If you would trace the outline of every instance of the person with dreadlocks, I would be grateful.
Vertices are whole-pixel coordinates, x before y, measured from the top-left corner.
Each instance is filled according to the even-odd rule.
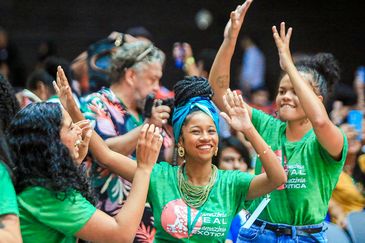
[[[330,198],[343,167],[348,149],[348,142],[343,132],[331,122],[323,103],[331,84],[339,80],[339,67],[332,54],[320,53],[295,64],[293,62],[289,46],[292,32],[292,28],[287,29],[282,21],[279,33],[274,25],[272,31],[279,55],[280,66],[284,72],[280,80],[276,102],[280,119],[275,118],[245,104],[248,114],[257,130],[280,159],[288,177],[287,183],[269,194],[271,201],[265,208],[260,208],[261,202],[266,199],[263,197],[253,200],[249,206],[249,211],[254,216],[254,211],[258,208],[262,211],[251,227],[242,227],[239,234],[238,242],[326,242],[325,228],[323,221],[326,215]],[[213,99],[219,108],[225,110],[224,94],[229,85],[230,64],[239,32],[247,10],[253,0],[248,0],[231,13],[230,19],[226,27],[223,41],[212,67],[209,79],[215,94]],[[262,156],[256,160],[255,175],[262,174]]]
[[[148,200],[152,206],[157,231],[155,238],[156,242],[174,241],[178,239],[182,242],[220,242],[225,240],[231,222],[236,214],[243,208],[245,200],[252,199],[269,192],[286,181],[286,176],[275,155],[253,127],[243,103],[242,96],[228,90],[225,97],[225,105],[227,112],[222,114],[233,128],[244,133],[258,153],[262,156],[266,173],[255,177],[247,173],[236,171],[218,170],[212,163],[212,158],[217,154],[218,146],[219,118],[218,113],[211,100],[213,93],[207,79],[199,77],[185,77],[185,79],[177,82],[174,88],[175,96],[175,102],[172,120],[175,142],[177,146],[178,154],[185,162],[179,166],[172,166],[165,162],[157,163],[153,169],[148,196]]]
[[[0,199],[0,242],[4,242],[13,243],[22,241],[19,226],[19,212],[16,199],[16,195],[13,184],[16,180],[15,170],[15,166],[11,158],[4,132],[8,129],[11,120],[19,109],[19,105],[17,101],[11,84],[0,74],[0,151],[0,184],[1,188]]]

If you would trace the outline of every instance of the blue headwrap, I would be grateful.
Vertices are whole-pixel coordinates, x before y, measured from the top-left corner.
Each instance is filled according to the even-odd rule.
[[[215,107],[212,102],[208,97],[197,96],[192,98],[182,105],[179,106],[174,108],[172,119],[173,131],[175,139],[176,144],[177,143],[180,135],[182,126],[186,118],[191,112],[197,108],[205,113],[211,117],[215,124],[218,134],[219,132],[219,115],[216,108]]]

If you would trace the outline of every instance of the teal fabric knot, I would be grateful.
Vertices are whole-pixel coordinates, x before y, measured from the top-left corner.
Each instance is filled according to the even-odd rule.
[[[198,109],[202,111],[211,117],[215,124],[217,131],[218,135],[219,133],[219,115],[216,108],[215,107],[209,97],[207,97],[198,96],[190,99],[186,102],[185,103],[174,108],[172,119],[173,130],[175,141],[177,144],[181,131],[182,125],[183,125],[186,118],[191,112],[196,110]]]

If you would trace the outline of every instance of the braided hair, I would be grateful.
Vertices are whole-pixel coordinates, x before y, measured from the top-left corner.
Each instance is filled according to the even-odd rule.
[[[318,89],[319,93],[325,98],[332,89],[335,83],[337,83],[340,79],[340,68],[338,63],[334,56],[330,53],[318,53],[318,54],[303,59],[297,62],[296,65],[298,71],[309,74],[312,76],[311,82],[314,87]]]
[[[184,79],[177,82],[174,87],[175,99],[174,106],[176,107],[185,103],[190,99],[197,96],[208,97],[212,98],[211,97],[213,96],[213,92],[208,80],[206,78],[194,76],[185,76],[185,78]]]

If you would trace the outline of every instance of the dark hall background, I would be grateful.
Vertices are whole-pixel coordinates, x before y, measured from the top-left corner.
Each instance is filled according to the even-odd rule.
[[[112,30],[123,32],[129,27],[139,25],[145,26],[153,35],[153,42],[166,53],[168,58],[162,83],[171,88],[174,82],[183,75],[174,68],[171,53],[173,43],[177,41],[185,41],[192,44],[194,53],[205,47],[218,48],[222,40],[223,30],[230,13],[241,1],[233,0],[191,0],[179,1],[165,0],[153,1],[137,0],[133,1],[125,0],[107,0],[101,1],[91,0],[87,1],[83,0],[76,1],[72,0],[55,1],[37,0],[0,0],[0,25],[8,31],[11,41],[17,46],[29,72],[33,69],[36,59],[36,50],[41,40],[49,39],[54,40],[57,46],[59,55],[71,60],[84,50],[92,43],[107,36]],[[342,82],[352,83],[354,73],[358,65],[365,65],[365,10],[363,1],[335,0],[330,1],[300,0],[255,0],[252,5],[246,18],[242,32],[250,32],[259,37],[261,48],[266,56],[267,64],[267,75],[266,82],[272,93],[275,93],[277,80],[280,72],[277,54],[271,34],[271,26],[284,20],[294,29],[291,45],[292,52],[313,53],[324,51],[334,53],[340,62],[342,69]],[[211,11],[213,18],[212,24],[205,30],[200,30],[195,23],[195,14],[203,8]],[[235,77],[235,70],[243,53],[237,48],[231,77]]]

